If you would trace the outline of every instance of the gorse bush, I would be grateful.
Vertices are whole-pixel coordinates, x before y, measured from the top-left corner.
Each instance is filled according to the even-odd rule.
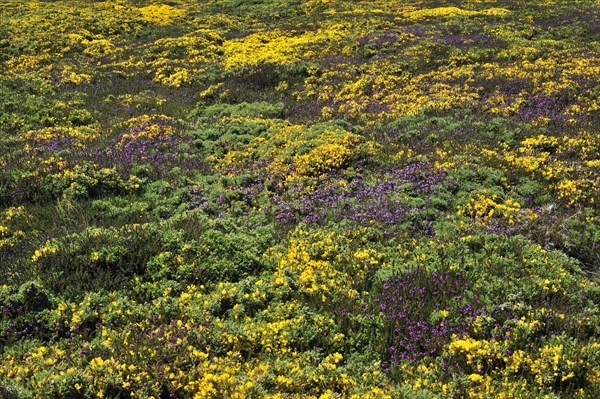
[[[599,57],[600,7],[596,1],[440,1],[436,2],[316,0],[94,1],[3,1],[0,39],[0,398],[490,398],[551,399],[600,397],[600,210]]]

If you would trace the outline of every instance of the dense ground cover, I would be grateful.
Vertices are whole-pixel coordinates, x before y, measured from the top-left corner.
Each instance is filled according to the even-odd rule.
[[[34,1],[0,0],[0,397],[15,398],[335,398],[600,398],[600,42],[600,6],[596,0],[541,0],[387,1],[310,0]]]

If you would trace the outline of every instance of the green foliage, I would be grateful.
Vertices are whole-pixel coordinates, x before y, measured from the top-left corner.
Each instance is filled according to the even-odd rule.
[[[26,399],[33,398],[32,392],[27,392],[21,387],[15,384],[8,382],[2,382],[0,385],[0,396],[5,399]]]
[[[205,230],[198,238],[200,266],[209,279],[234,281],[252,274],[256,274],[264,268],[263,253],[272,243],[272,233],[268,227],[254,230],[249,234],[245,232],[231,232],[218,228]]]
[[[213,119],[234,116],[246,117],[269,118],[282,118],[284,115],[283,104],[271,104],[262,100],[262,102],[252,103],[248,103],[244,102],[239,104],[216,104],[205,107],[197,107],[187,116],[191,119],[198,117]]]
[[[158,225],[150,224],[129,224],[119,228],[109,227],[105,228],[89,227],[81,232],[67,235],[63,237],[47,241],[42,247],[36,250],[32,257],[33,268],[36,277],[45,282],[46,286],[55,292],[62,292],[68,297],[90,291],[103,289],[112,290],[129,285],[132,277],[144,273],[148,262],[152,256],[177,244],[178,238],[177,231],[162,228]]]
[[[5,139],[27,130],[36,128],[56,126],[64,123],[76,126],[87,125],[93,122],[89,112],[82,108],[78,109],[82,104],[73,103],[68,106],[61,100],[55,87],[40,78],[32,76],[18,77],[6,77],[0,76],[0,95],[3,99],[0,109],[0,137]]]
[[[47,339],[49,335],[51,324],[49,323],[47,311],[54,305],[55,300],[53,295],[42,285],[39,282],[31,281],[23,284],[16,292],[9,289],[5,289],[0,292],[0,305],[3,309],[3,313],[0,319],[0,325],[2,328],[2,333],[0,336],[0,343],[7,346],[22,338],[33,339]]]

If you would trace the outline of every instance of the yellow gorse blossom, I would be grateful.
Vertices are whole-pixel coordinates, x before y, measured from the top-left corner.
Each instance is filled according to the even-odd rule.
[[[310,50],[311,46],[316,46],[328,41],[336,41],[341,40],[349,34],[347,25],[334,25],[327,28],[305,34],[294,35],[293,33],[277,29],[269,32],[262,32],[249,35],[243,38],[226,41],[223,45],[225,56],[224,66],[228,70],[250,66],[254,66],[262,63],[273,64],[291,64],[309,57],[313,54]]]
[[[150,5],[140,8],[139,11],[141,12],[143,20],[157,25],[168,25],[172,23],[176,18],[180,18],[186,14],[186,10],[163,4],[161,5]]]
[[[463,9],[456,7],[437,7],[439,8],[423,9],[410,12],[405,15],[405,17],[411,20],[416,20],[437,17],[452,17],[470,15],[480,15],[501,16],[510,13],[510,11],[504,8],[491,8],[481,11],[474,11]]]
[[[45,245],[40,248],[35,250],[34,254],[32,255],[31,260],[34,263],[38,262],[41,258],[58,253],[58,247],[53,243],[49,241]]]

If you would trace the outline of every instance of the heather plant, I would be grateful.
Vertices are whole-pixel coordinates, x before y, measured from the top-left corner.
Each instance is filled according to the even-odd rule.
[[[0,342],[4,345],[10,344],[23,338],[47,340],[51,332],[48,317],[46,310],[51,308],[53,304],[53,295],[46,290],[40,283],[33,281],[22,284],[17,291],[7,289],[3,289],[1,302],[2,310],[2,332],[0,336]]]
[[[471,322],[484,311],[479,303],[477,296],[470,293],[467,279],[462,276],[460,272],[454,273],[449,270],[431,271],[420,269],[412,269],[399,276],[383,281],[381,291],[375,303],[383,315],[384,331],[382,338],[383,350],[386,361],[384,367],[390,368],[399,365],[403,360],[416,361],[426,357],[435,357],[440,349],[454,336],[464,336],[469,332]]]
[[[360,169],[352,174],[348,173],[333,173],[318,180],[315,190],[304,193],[306,187],[300,186],[280,195],[272,196],[271,201],[275,206],[277,220],[281,222],[298,222],[311,223],[331,221],[350,220],[360,223],[376,224],[388,229],[417,231],[425,233],[431,230],[432,223],[439,211],[448,206],[448,185],[444,171],[435,171],[426,163],[414,163],[401,168],[389,168],[381,171],[367,180],[361,177]]]
[[[177,125],[176,121],[171,118],[159,115],[149,116],[144,115],[124,122],[125,131],[116,137],[102,149],[91,154],[91,158],[96,160],[101,165],[120,169],[121,174],[131,172],[131,166],[144,165],[151,169],[145,173],[152,178],[163,175],[176,167],[201,168],[201,162],[188,153],[189,139]]]

